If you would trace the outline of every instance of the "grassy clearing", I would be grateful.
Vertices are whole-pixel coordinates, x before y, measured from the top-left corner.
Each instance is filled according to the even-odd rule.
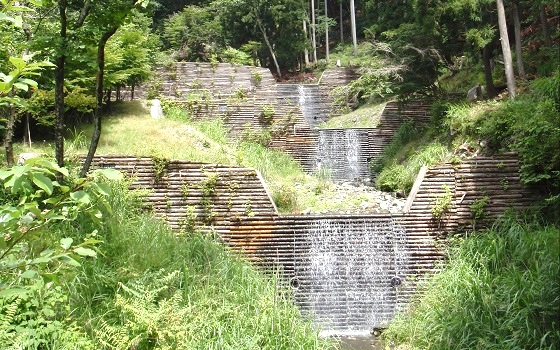
[[[353,111],[344,115],[331,118],[331,119],[319,125],[319,128],[347,128],[376,127],[379,123],[380,117],[386,105],[386,101],[382,103],[368,103]]]
[[[511,218],[495,225],[492,229],[461,240],[450,249],[449,259],[442,271],[430,280],[416,303],[411,304],[409,313],[400,315],[390,326],[385,335],[388,339],[398,342],[404,348],[427,349],[555,349],[560,342],[560,325],[557,317],[560,312],[560,230],[557,226],[544,226],[522,222]]]

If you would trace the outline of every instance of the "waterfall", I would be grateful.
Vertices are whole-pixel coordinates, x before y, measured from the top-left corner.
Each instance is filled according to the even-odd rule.
[[[315,127],[321,122],[325,119],[326,115],[325,108],[325,101],[320,97],[318,85],[297,85],[298,99],[298,104],[300,108],[305,119],[311,127]]]
[[[298,280],[298,287],[295,291],[296,302],[305,313],[311,316],[322,329],[339,334],[351,333],[366,333],[375,327],[385,326],[394,315],[399,296],[398,292],[408,259],[408,255],[405,249],[406,238],[404,228],[388,217],[381,220],[351,219],[344,220],[330,219],[317,219],[307,228],[306,237],[309,251],[296,262],[295,275]]]
[[[353,129],[346,129],[345,132],[345,146],[346,160],[348,164],[348,168],[350,179],[354,179],[359,178],[362,173],[360,165],[360,157],[361,141],[362,139],[360,134],[357,130]]]
[[[362,151],[362,145],[366,144],[368,135],[360,129],[324,129],[318,131],[318,139],[316,153],[316,159],[315,170],[321,173],[328,172],[333,180],[353,180],[368,177],[369,173],[369,166],[365,157]]]

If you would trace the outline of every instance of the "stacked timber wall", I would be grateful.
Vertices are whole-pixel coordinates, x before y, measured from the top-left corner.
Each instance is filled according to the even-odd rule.
[[[294,157],[308,174],[320,171],[330,175],[333,180],[352,180],[369,178],[369,162],[376,159],[391,139],[396,131],[405,121],[412,120],[421,125],[429,120],[426,103],[413,101],[405,104],[389,103],[383,111],[379,125],[373,129],[334,129],[318,130],[315,126],[333,116],[331,91],[338,86],[346,84],[358,76],[353,70],[342,68],[325,70],[317,85],[277,84],[269,70],[261,68],[227,64],[180,62],[169,66],[159,68],[154,82],[137,91],[136,96],[146,98],[149,85],[153,93],[157,93],[185,107],[197,118],[220,118],[234,136],[263,140],[266,133],[270,135],[272,147],[286,152]],[[334,143],[326,142],[334,139]]]
[[[322,328],[336,332],[363,330],[386,326],[398,310],[406,305],[425,276],[437,269],[437,262],[444,257],[436,242],[448,232],[485,225],[502,215],[507,208],[522,209],[528,205],[531,197],[519,181],[517,155],[506,154],[495,158],[481,157],[436,166],[422,172],[409,199],[406,212],[392,215],[284,216],[278,214],[260,176],[252,169],[219,165],[173,161],[165,162],[148,158],[97,156],[94,161],[95,167],[111,167],[122,171],[135,178],[132,187],[151,190],[144,201],[174,229],[194,227],[205,230],[212,227],[232,250],[241,252],[258,265],[280,268],[286,281],[293,289],[296,303],[305,314],[313,318]],[[434,208],[439,206],[443,209],[436,216]]]
[[[516,153],[508,153],[493,157],[480,157],[465,159],[456,163],[448,163],[432,167],[420,176],[417,192],[413,189],[409,197],[408,215],[424,223],[425,227],[433,232],[451,232],[462,229],[471,229],[475,226],[484,226],[494,221],[508,209],[526,209],[535,198],[529,190],[521,184],[519,173],[519,161]],[[433,206],[440,206],[439,215],[434,215]]]
[[[161,160],[149,158],[141,158],[122,156],[96,156],[92,163],[94,168],[114,168],[133,178],[131,189],[149,190],[144,199],[145,205],[167,221],[171,228],[178,230],[197,227],[206,230],[211,227],[219,232],[230,225],[231,221],[246,217],[268,215],[277,215],[277,211],[259,173],[255,169],[214,164]]]
[[[323,171],[329,174],[333,180],[351,180],[367,178],[374,174],[370,174],[370,163],[380,157],[384,148],[389,144],[397,130],[406,122],[413,122],[417,128],[428,123],[430,119],[428,105],[420,101],[410,101],[403,104],[395,102],[389,102],[383,111],[378,124],[375,128],[316,129],[306,128],[295,128],[272,140],[272,146],[293,156],[303,167],[305,171],[311,173]]]

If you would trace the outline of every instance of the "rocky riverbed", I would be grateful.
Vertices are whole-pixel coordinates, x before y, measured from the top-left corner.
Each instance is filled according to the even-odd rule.
[[[335,213],[342,214],[363,214],[386,213],[397,213],[402,212],[406,199],[397,197],[394,193],[380,191],[371,186],[355,182],[347,182],[339,183],[323,182],[312,187],[299,183],[295,183],[295,190],[298,196],[305,195],[314,196],[313,200],[308,207],[303,209],[300,214],[306,215]]]

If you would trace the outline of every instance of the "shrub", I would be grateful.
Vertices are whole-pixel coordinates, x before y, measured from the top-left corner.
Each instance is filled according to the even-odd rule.
[[[550,78],[537,79],[531,85],[532,89],[530,94],[523,95],[514,100],[503,103],[500,107],[488,112],[479,124],[480,136],[488,140],[490,146],[493,151],[513,150],[518,152],[521,158],[520,176],[524,183],[533,185],[541,190],[545,196],[551,197],[560,194],[560,154],[557,149],[560,144],[560,125],[558,96],[560,96],[560,73]]]
[[[439,143],[432,143],[424,146],[415,152],[401,164],[394,161],[391,165],[385,166],[376,179],[376,186],[380,189],[387,191],[400,191],[409,192],[413,185],[417,175],[423,165],[433,165],[444,161],[449,158],[449,152],[445,146]]]
[[[372,171],[378,173],[382,171],[384,167],[388,165],[397,155],[402,148],[407,144],[412,141],[416,139],[421,135],[421,131],[413,124],[415,123],[409,121],[400,126],[395,135],[389,144],[383,150],[379,158],[376,159],[371,165]]]

